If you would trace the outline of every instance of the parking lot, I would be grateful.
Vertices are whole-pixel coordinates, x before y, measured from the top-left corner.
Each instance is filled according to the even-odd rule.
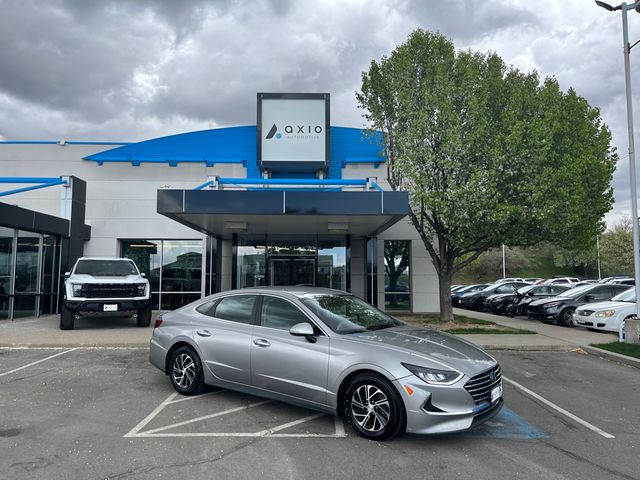
[[[640,478],[640,372],[634,368],[576,352],[493,352],[503,365],[506,409],[486,425],[464,434],[431,437],[406,435],[382,444],[356,437],[340,419],[272,401],[212,388],[199,397],[176,396],[167,378],[149,364],[145,348],[106,348],[16,349],[6,348],[0,350],[0,479],[200,478],[474,478]]]

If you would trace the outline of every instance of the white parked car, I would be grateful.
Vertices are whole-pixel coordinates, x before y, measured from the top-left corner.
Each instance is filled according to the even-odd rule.
[[[552,284],[571,285],[576,284],[580,282],[580,279],[575,277],[559,277],[555,278],[549,279],[541,283],[544,284]]]
[[[631,288],[615,296],[609,301],[586,304],[576,309],[573,318],[575,325],[582,326],[592,329],[615,332],[618,332],[623,321],[635,315],[635,289]]]

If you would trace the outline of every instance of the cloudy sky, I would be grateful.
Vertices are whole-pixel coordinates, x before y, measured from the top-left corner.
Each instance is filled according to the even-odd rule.
[[[353,94],[360,88],[361,72],[367,69],[369,62],[391,52],[415,27],[438,31],[451,38],[457,48],[497,52],[507,63],[523,70],[536,69],[542,76],[555,75],[564,89],[572,86],[593,105],[599,107],[612,133],[621,158],[614,179],[616,204],[607,218],[609,225],[630,212],[626,119],[620,13],[608,13],[590,0],[250,0],[132,0],[128,1],[68,0],[0,0],[0,140],[47,140],[136,141],[179,132],[234,125],[255,124],[256,91],[330,92],[332,98],[332,125],[363,127],[364,123]],[[640,93],[640,44],[631,54],[633,82]],[[630,42],[640,39],[640,14],[630,12]]]

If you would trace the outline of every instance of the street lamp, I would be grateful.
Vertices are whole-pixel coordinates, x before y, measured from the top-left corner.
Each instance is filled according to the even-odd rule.
[[[634,138],[632,103],[631,86],[629,53],[632,47],[638,44],[629,45],[628,32],[627,11],[633,9],[640,12],[640,0],[628,5],[624,3],[614,7],[600,0],[595,0],[597,5],[609,11],[621,10],[622,14],[623,42],[626,93],[628,132],[628,141],[630,173],[630,183],[632,210],[632,225],[634,261],[634,271],[636,302],[635,313],[636,318],[640,318],[640,246],[638,228],[638,216],[637,195]]]

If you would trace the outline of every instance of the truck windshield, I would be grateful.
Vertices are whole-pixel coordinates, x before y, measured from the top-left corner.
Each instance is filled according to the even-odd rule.
[[[96,276],[120,276],[137,275],[138,273],[137,269],[131,261],[107,260],[99,260],[80,260],[78,263],[74,272],[76,274],[86,274]]]

